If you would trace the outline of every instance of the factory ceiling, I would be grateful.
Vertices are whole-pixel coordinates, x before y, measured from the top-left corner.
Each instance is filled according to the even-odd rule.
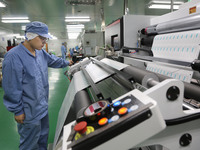
[[[13,33],[18,33],[21,35],[25,34],[22,28],[27,23],[6,23],[2,22],[2,18],[11,17],[28,17],[28,21],[40,21],[46,23],[49,27],[49,32],[53,35],[60,39],[67,38],[66,25],[77,24],[84,24],[86,32],[94,32],[102,31],[102,24],[105,20],[105,26],[109,24],[121,17],[124,13],[124,0],[0,0],[2,2],[7,6],[0,8],[0,15],[1,19],[0,24],[0,30],[5,29],[9,29],[13,31]],[[149,10],[147,5],[151,0],[127,0],[128,4],[129,12],[130,14],[143,15],[158,15],[167,13],[171,10]],[[89,22],[66,22],[66,17],[81,17],[89,16],[90,20]]]

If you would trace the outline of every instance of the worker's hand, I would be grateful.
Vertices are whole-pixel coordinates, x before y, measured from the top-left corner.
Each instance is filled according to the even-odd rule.
[[[25,118],[25,114],[23,114],[16,116],[15,114],[15,118],[16,122],[22,124]]]
[[[74,62],[71,60],[69,60],[69,66],[71,66]]]

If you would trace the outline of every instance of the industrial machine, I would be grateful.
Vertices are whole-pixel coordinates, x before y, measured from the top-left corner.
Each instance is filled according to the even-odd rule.
[[[190,147],[194,149],[198,148],[198,124],[200,120],[200,110],[198,110],[183,104],[184,90],[184,83],[175,79],[167,79],[160,83],[159,82],[159,77],[155,74],[147,71],[105,58],[100,61],[94,58],[90,59],[86,59],[82,62],[73,67],[81,71],[74,72],[73,78],[60,112],[60,117],[58,121],[61,128],[57,131],[60,135],[57,134],[57,140],[55,148],[68,149],[80,149],[84,147],[84,149],[128,149],[147,146],[163,146],[170,149],[178,149],[179,147],[187,149]],[[167,137],[173,136],[174,144],[171,143]],[[185,129],[187,125],[187,131]]]
[[[62,105],[59,115],[56,133],[54,143],[54,150],[60,150],[95,149],[99,150],[106,149],[127,150],[125,149],[138,150],[179,150],[198,150],[200,146],[199,141],[200,130],[199,126],[200,120],[200,87],[199,82],[200,74],[199,51],[200,37],[199,22],[200,3],[196,0],[183,4],[179,10],[162,16],[150,18],[150,23],[138,34],[138,30],[131,34],[126,34],[130,27],[124,28],[127,15],[107,28],[109,30],[106,34],[106,44],[110,45],[119,59],[111,60],[109,54],[109,58],[86,58],[82,61],[70,67],[69,74],[72,78],[70,86]],[[133,40],[135,44],[129,45],[128,39]],[[134,34],[137,38],[130,37]]]

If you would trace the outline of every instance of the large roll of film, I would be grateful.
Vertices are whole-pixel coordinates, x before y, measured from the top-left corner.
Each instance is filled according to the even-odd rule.
[[[168,33],[182,31],[192,30],[196,29],[200,29],[200,15],[198,14],[199,15],[195,15],[180,19],[170,21],[163,23],[161,23],[156,26],[156,31],[159,33],[157,34]]]

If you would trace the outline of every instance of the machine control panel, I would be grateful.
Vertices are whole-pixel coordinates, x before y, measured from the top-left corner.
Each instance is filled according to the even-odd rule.
[[[76,122],[76,123],[72,128],[71,132],[67,140],[72,142],[68,146],[68,148],[72,148],[73,150],[80,149],[84,147],[84,149],[91,149],[113,138],[144,121],[150,118],[152,115],[150,108],[153,104],[152,103],[144,104],[132,95],[129,95],[119,100],[115,101],[114,100],[112,104],[105,100],[102,100],[92,104],[85,109],[84,114],[84,120],[80,122]]]

